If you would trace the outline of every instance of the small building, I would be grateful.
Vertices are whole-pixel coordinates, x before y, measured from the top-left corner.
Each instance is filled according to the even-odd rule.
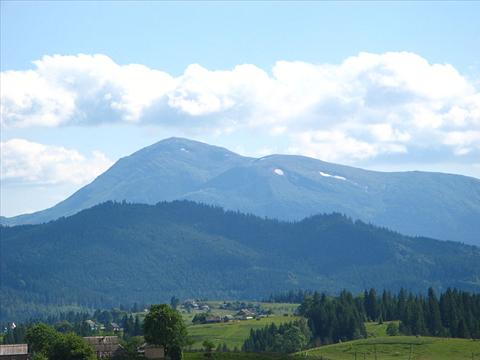
[[[110,358],[123,352],[123,348],[121,346],[119,342],[119,338],[116,336],[94,336],[90,337],[85,337],[83,338],[94,350],[98,359]]]
[[[141,346],[138,350],[139,354],[143,354],[146,359],[155,360],[164,360],[165,358],[165,354],[164,349],[162,346],[158,345],[146,344],[145,342],[145,344]]]
[[[219,316],[211,316],[213,317],[208,317],[205,319],[205,323],[218,323],[222,322],[222,318]]]
[[[91,331],[96,331],[98,328],[98,326],[95,321],[91,320],[86,320],[85,323],[89,326]]]
[[[193,310],[198,310],[199,308],[199,306],[196,300],[190,299],[186,300],[185,300],[183,304],[183,307],[188,310],[188,309]]]
[[[248,320],[253,319],[256,315],[255,313],[247,309],[242,309],[236,314],[236,318],[239,319],[244,320]]]
[[[114,332],[116,333],[121,331],[121,327],[116,323],[115,322],[111,322],[110,324],[113,331]]]
[[[26,344],[10,344],[8,345],[0,345],[0,359],[3,360],[28,360],[29,358],[28,349],[28,345]]]

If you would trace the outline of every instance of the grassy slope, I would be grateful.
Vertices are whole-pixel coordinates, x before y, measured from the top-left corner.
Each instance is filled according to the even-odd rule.
[[[358,360],[367,359],[375,359],[375,349],[378,360],[404,359],[419,360],[464,360],[480,359],[480,341],[461,339],[453,339],[422,337],[418,338],[414,337],[398,336],[394,337],[385,337],[373,338],[331,345],[309,350],[305,353],[307,358],[318,359],[322,357],[326,360],[351,360],[355,359],[355,352]]]
[[[386,331],[387,327],[390,322],[387,321],[379,325],[377,322],[366,322],[365,325],[367,332],[367,334],[369,338],[374,337],[386,337],[387,335]],[[392,321],[392,322],[397,324],[398,325],[399,325],[399,321]]]
[[[258,320],[254,320],[236,321],[225,323],[194,325],[188,327],[189,334],[194,342],[192,349],[198,349],[202,347],[202,342],[207,339],[212,341],[216,345],[226,343],[229,349],[234,349],[235,345],[239,350],[249,335],[250,329],[258,329],[270,324],[273,322],[278,324],[295,320],[296,318],[292,316],[287,317],[279,315],[272,315],[272,316]]]
[[[196,313],[200,313],[202,311],[194,311],[189,313],[181,309],[182,316],[188,325],[188,332],[194,342],[191,349],[201,349],[203,341],[208,339],[216,345],[226,343],[229,349],[233,350],[235,346],[240,349],[244,341],[249,335],[250,329],[258,329],[270,324],[273,322],[278,324],[295,320],[297,318],[292,316],[299,304],[267,303],[260,303],[264,309],[270,309],[273,313],[270,317],[257,320],[233,321],[234,322],[195,325],[191,324],[191,320]],[[235,315],[236,311],[218,309],[224,301],[210,301],[206,303],[212,308],[211,314],[220,316],[231,315]],[[289,314],[289,316],[282,316],[285,314]]]
[[[292,360],[292,357],[287,355],[273,354],[268,354],[246,353],[214,353],[210,359],[215,360]],[[203,352],[197,352],[195,353],[184,353],[184,360],[205,360],[209,358],[205,357]]]
[[[480,360],[480,341],[461,339],[446,339],[442,338],[397,336],[393,337],[386,336],[386,329],[388,321],[380,325],[376,323],[366,323],[366,327],[369,338],[350,342],[325,346],[294,355],[257,354],[239,353],[218,353],[213,355],[212,359],[223,360],[248,360],[252,359],[277,360],[305,358],[309,359],[338,360],[355,360],[355,352],[358,360],[368,359],[375,360]],[[275,315],[259,321],[254,320],[215,324],[189,326],[189,332],[196,341],[192,348],[197,349],[201,348],[201,343],[206,339],[212,340],[216,344],[226,342],[230,349],[236,346],[240,348],[250,329],[262,327],[272,322],[278,323],[293,320],[292,316],[286,317],[279,315]],[[185,360],[205,359],[203,352],[197,353],[186,353]],[[276,309],[279,314],[281,305]]]
[[[399,336],[397,337],[387,337],[373,338],[326,346],[320,348],[309,350],[308,352],[295,355],[258,354],[248,353],[219,353],[213,354],[212,359],[221,360],[289,360],[301,359],[346,360],[354,360],[356,351],[358,360],[364,359],[369,360],[474,360],[480,359],[480,341],[460,339],[428,338],[430,337],[420,338]],[[195,353],[185,353],[185,360],[195,360],[206,359],[202,352]]]

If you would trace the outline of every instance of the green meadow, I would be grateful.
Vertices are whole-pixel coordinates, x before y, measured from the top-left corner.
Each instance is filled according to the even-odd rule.
[[[236,320],[229,322],[193,325],[192,320],[194,316],[203,311],[194,311],[188,312],[182,309],[181,313],[188,327],[188,332],[193,342],[191,349],[201,349],[203,340],[211,340],[216,346],[226,343],[229,349],[233,350],[236,346],[239,350],[249,335],[251,329],[257,329],[273,323],[279,324],[292,321],[298,318],[293,315],[299,304],[275,303],[269,303],[263,302],[259,303],[263,309],[272,311],[272,315],[258,320],[254,319],[250,320]],[[235,315],[237,311],[233,310],[219,309],[224,301],[209,301],[205,303],[211,307],[210,315],[215,316]]]
[[[195,342],[192,346],[193,349],[201,349],[203,341],[208,339],[216,345],[226,343],[229,349],[233,350],[236,346],[239,350],[249,335],[251,329],[257,329],[273,323],[279,324],[292,321],[297,318],[293,316],[273,315],[266,318],[247,320],[238,320],[222,323],[192,325],[188,327],[188,332],[191,338]]]
[[[206,357],[203,352],[192,352],[184,354],[184,360],[204,360],[208,359],[217,360],[294,360],[291,356],[287,355],[275,354],[251,353],[213,353],[210,358]]]
[[[352,341],[348,342],[325,346],[309,350],[296,356],[308,359],[341,360],[364,360],[362,359],[380,360],[480,360],[480,341],[476,340],[462,339],[451,339],[441,338],[396,336],[394,337],[383,337]]]
[[[301,359],[322,360],[480,360],[480,340],[435,338],[431,337],[396,336],[392,337],[386,335],[387,322],[380,324],[373,322],[365,323],[369,338],[348,342],[323,346],[292,355],[240,353],[231,352],[227,353],[213,353],[211,358],[219,360],[248,360],[252,359],[267,360]],[[192,325],[188,327],[189,334],[194,342],[190,349],[198,350],[202,348],[202,342],[207,339],[212,341],[216,346],[226,343],[229,349],[240,348],[252,329],[260,328],[273,322],[278,324],[296,319],[293,315],[285,316],[278,313],[293,313],[293,306],[287,312],[288,304],[276,304],[276,315],[258,320],[235,321],[226,323]],[[205,359],[205,355],[201,352],[186,352],[185,360]]]
[[[366,339],[325,346],[292,355],[268,354],[242,353],[213,353],[211,359],[222,360],[298,360],[302,359],[311,360],[422,360],[480,360],[480,341],[476,340],[436,338],[427,337],[423,338],[397,336]],[[202,352],[186,352],[185,360],[207,359]]]

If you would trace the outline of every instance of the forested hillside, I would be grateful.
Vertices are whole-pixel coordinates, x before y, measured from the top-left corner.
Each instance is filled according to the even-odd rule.
[[[350,219],[339,214],[314,216],[294,223],[266,219],[183,201],[170,203],[160,203],[156,206],[108,202],[83,211],[69,218],[64,218],[45,224],[1,228],[2,319],[7,320],[15,316],[32,316],[44,305],[77,305],[97,308],[131,302],[149,303],[168,299],[173,295],[184,297],[246,299],[263,298],[274,292],[298,288],[335,292],[345,288],[357,292],[369,287],[392,289],[403,287],[416,291],[423,291],[430,286],[439,289],[451,287],[480,291],[480,248],[425,238],[413,238]]]
[[[298,220],[315,214],[337,212],[398,231],[404,234],[463,242],[479,246],[480,219],[480,180],[475,178],[449,174],[425,172],[378,172],[330,163],[302,156],[276,155],[253,158],[241,156],[226,149],[182,138],[169,138],[153,144],[117,161],[112,167],[68,198],[51,208],[31,214],[26,214],[10,218],[0,218],[0,223],[14,225],[40,223],[75,214],[79,211],[107,201],[125,201],[137,203],[154,204],[160,201],[168,201],[184,199],[282,220]]]

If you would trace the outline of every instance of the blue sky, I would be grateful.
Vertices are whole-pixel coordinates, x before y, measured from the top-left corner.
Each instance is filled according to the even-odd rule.
[[[137,63],[179,74],[191,63],[199,63],[210,69],[227,69],[242,63],[251,63],[267,70],[278,60],[300,60],[308,62],[339,62],[345,58],[363,51],[378,53],[389,51],[408,51],[420,54],[432,62],[452,63],[462,72],[472,71],[471,66],[479,70],[480,48],[478,39],[480,6],[477,2],[272,2],[257,3],[253,2],[119,2],[3,1],[2,6],[2,70],[17,70],[31,68],[31,61],[47,54],[104,53],[120,64]]]
[[[2,139],[2,215],[12,215],[36,210],[53,205],[92,179],[120,157],[168,136],[185,136],[224,146],[244,154],[260,156],[272,152],[303,154],[330,161],[381,170],[432,170],[480,177],[479,103],[480,53],[479,32],[480,2],[173,2],[52,2],[2,1],[1,6]],[[128,64],[142,64],[133,69]]]

